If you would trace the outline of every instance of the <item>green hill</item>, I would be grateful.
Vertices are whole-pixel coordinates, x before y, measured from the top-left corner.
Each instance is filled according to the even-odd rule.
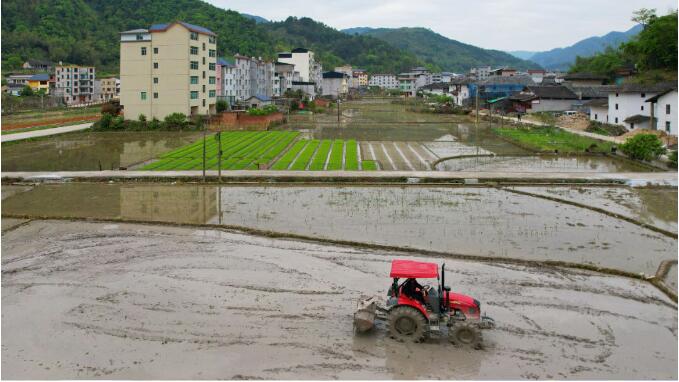
[[[460,72],[466,71],[473,67],[487,65],[494,67],[508,66],[519,69],[539,68],[539,65],[529,61],[523,60],[501,51],[484,49],[447,38],[426,28],[399,28],[395,29],[387,28],[352,28],[344,31],[350,34],[364,36],[371,36],[384,41],[395,47],[412,53],[431,67],[442,70]]]
[[[375,38],[364,36],[350,36],[307,18],[289,18],[285,21],[274,23],[259,23],[234,11],[221,9],[199,0],[42,0],[38,1],[6,0],[2,2],[2,46],[3,68],[16,67],[17,63],[27,59],[43,59],[79,64],[96,65],[101,71],[118,72],[119,48],[119,31],[147,27],[152,24],[180,20],[206,27],[218,34],[218,50],[221,55],[241,54],[274,58],[276,52],[300,46],[308,47],[316,51],[326,69],[342,62],[364,67],[370,71],[400,71],[422,63],[412,54],[401,51]]]

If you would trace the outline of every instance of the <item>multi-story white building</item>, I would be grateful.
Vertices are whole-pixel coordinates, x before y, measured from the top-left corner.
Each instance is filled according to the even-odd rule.
[[[431,83],[450,83],[455,76],[455,74],[450,72],[442,72],[438,73],[432,73],[431,76]]]
[[[432,83],[431,79],[431,75],[427,69],[423,67],[417,67],[406,73],[402,73],[398,75],[399,84],[399,88],[401,91],[403,93],[410,96],[415,96],[418,89],[424,86],[428,85]]]
[[[331,71],[323,73],[323,82],[322,87],[323,91],[322,96],[328,96],[334,98],[339,98],[343,97],[347,94],[348,90],[348,80],[350,77],[345,73],[334,71]]]
[[[74,105],[96,101],[94,98],[94,82],[96,78],[95,67],[85,67],[74,65],[60,65],[55,67],[55,94],[63,99],[67,105]]]
[[[221,57],[217,61],[217,88],[216,86],[218,100],[224,100],[232,106],[235,102],[235,64],[233,60],[229,60]]]
[[[299,72],[300,78],[300,82],[315,83],[315,92],[320,92],[320,90],[322,79],[322,66],[315,59],[314,52],[304,48],[296,48],[289,52],[283,52],[278,54],[278,61],[280,62],[294,65],[295,71]]]
[[[645,102],[674,88],[676,89],[676,84],[671,84],[663,83],[651,85],[631,84],[632,83],[619,86],[611,89],[608,95],[608,123],[625,126],[628,130],[639,129],[652,129],[656,127],[651,122],[651,106],[654,103]]]
[[[295,71],[294,65],[278,62],[276,62],[274,68],[274,96],[279,97],[283,96],[286,91],[292,89],[292,84],[296,72],[299,78],[299,73]]]
[[[488,78],[490,76],[492,69],[490,66],[481,66],[483,67],[478,67],[470,69],[469,74],[469,76],[477,80],[484,80]]]
[[[396,75],[392,74],[375,74],[369,77],[368,86],[375,86],[384,89],[399,89],[399,82]]]

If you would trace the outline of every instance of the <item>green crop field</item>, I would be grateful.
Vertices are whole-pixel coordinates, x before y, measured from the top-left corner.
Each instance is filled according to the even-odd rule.
[[[354,140],[319,140],[297,139],[300,133],[287,131],[236,131],[220,133],[222,157],[220,166],[218,154],[220,144],[215,133],[193,143],[163,154],[155,161],[141,168],[143,170],[165,171],[174,170],[201,170],[203,166],[203,151],[205,146],[205,169],[214,170],[219,167],[223,170],[257,170],[262,164],[273,170],[315,171],[332,170],[341,170],[358,171],[360,162],[363,170],[377,170],[377,164],[373,161],[361,161],[358,152],[358,143]]]
[[[226,170],[258,169],[259,164],[267,164],[271,162],[289,146],[297,137],[299,133],[278,131],[269,132],[235,131],[233,132],[220,132],[222,157],[220,167],[218,154],[219,146],[216,134],[205,137],[205,142],[201,139],[191,144],[161,155],[158,160],[143,167],[142,170],[198,170],[203,168],[203,148],[205,144],[205,167],[210,170],[220,168]]]

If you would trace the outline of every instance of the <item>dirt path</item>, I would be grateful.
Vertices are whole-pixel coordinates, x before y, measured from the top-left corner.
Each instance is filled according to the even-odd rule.
[[[269,239],[219,231],[121,224],[33,221],[2,235],[3,340],[2,377],[6,379],[43,378],[171,379],[264,378],[268,379],[391,378],[476,378],[677,379],[677,307],[651,285],[640,281],[569,270],[447,260],[451,288],[481,299],[483,309],[497,320],[498,328],[485,334],[486,350],[472,351],[455,348],[438,338],[424,344],[404,345],[387,338],[383,327],[368,336],[354,337],[351,327],[351,313],[357,297],[362,294],[385,293],[389,283],[387,275],[390,259],[409,256],[286,240]]]

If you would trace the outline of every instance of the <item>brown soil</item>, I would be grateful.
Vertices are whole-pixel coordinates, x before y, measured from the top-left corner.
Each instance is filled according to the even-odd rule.
[[[35,121],[26,122],[18,123],[2,123],[2,131],[36,127],[43,126],[64,124],[66,123],[82,121],[82,122],[95,121],[100,118],[100,114],[95,114],[93,115],[85,115],[70,117],[55,118],[51,119],[46,119]]]
[[[99,223],[34,221],[2,234],[3,339],[2,378],[7,379],[381,379],[677,379],[677,307],[648,282],[559,268],[447,260],[447,280],[452,289],[482,300],[482,310],[496,319],[498,328],[484,333],[485,350],[470,350],[451,346],[444,338],[434,337],[422,344],[400,344],[388,338],[383,324],[367,335],[353,335],[351,315],[358,296],[387,293],[389,261],[413,255],[250,236],[213,230]]]
[[[571,129],[583,131],[586,130],[589,125],[589,119],[587,115],[582,113],[578,113],[573,115],[562,115],[557,118],[557,125],[563,127]]]

